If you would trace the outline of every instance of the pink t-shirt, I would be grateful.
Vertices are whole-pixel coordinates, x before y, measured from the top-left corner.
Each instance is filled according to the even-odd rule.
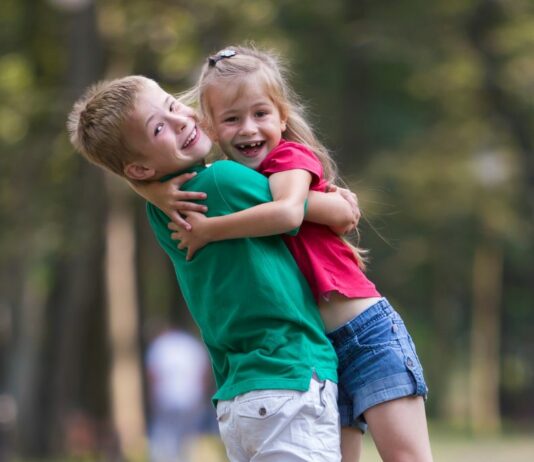
[[[359,267],[352,250],[346,245],[342,239],[327,226],[304,221],[301,226],[299,232],[296,236],[283,235],[286,243],[302,272],[306,278],[318,303],[321,298],[327,298],[330,292],[335,291],[349,298],[363,298],[380,296],[373,283],[367,279]],[[281,140],[280,144],[268,154],[257,170],[266,176],[283,171],[297,169],[307,170],[312,175],[311,190],[325,192],[328,182],[324,179],[322,165],[316,155],[308,148],[298,143]]]

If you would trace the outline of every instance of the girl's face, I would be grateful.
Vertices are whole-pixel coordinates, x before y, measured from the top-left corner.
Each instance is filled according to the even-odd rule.
[[[282,117],[278,108],[266,93],[260,83],[252,78],[242,80],[219,87],[212,86],[207,89],[206,98],[207,109],[211,113],[213,124],[214,139],[229,158],[256,170],[265,158],[279,143],[286,128],[286,120]]]
[[[212,145],[211,141],[198,125],[195,112],[190,108],[180,103],[171,95],[167,93],[154,82],[148,82],[137,96],[135,107],[124,128],[128,143],[137,151],[143,154],[143,159],[139,162],[153,173],[150,179],[156,179],[168,174],[183,170],[201,162],[211,150]]]

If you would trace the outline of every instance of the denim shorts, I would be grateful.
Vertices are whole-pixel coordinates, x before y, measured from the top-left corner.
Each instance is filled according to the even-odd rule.
[[[400,316],[392,307],[384,297],[348,323],[328,334],[338,356],[339,362],[338,404],[342,426],[358,427],[362,432],[366,432],[367,426],[363,413],[371,407],[384,402],[408,396],[422,396],[426,399],[428,391],[424,378],[421,364],[416,353],[415,346]]]

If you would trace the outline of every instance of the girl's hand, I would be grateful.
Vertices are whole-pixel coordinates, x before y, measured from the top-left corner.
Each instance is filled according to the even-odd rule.
[[[355,230],[358,224],[361,217],[357,195],[348,189],[344,188],[334,185],[329,185],[327,192],[337,193],[350,204],[353,212],[353,220],[351,224],[343,228],[337,227],[332,227],[333,231],[340,235],[347,234]]]
[[[203,214],[195,212],[186,212],[186,221],[190,227],[187,230],[182,227],[177,226],[173,221],[169,223],[168,228],[173,231],[171,234],[171,239],[180,241],[176,248],[183,249],[187,248],[186,260],[189,262],[197,251],[212,241],[209,234],[209,218],[205,217]]]
[[[138,182],[131,184],[133,189],[140,195],[160,209],[179,227],[186,229],[190,229],[190,225],[182,216],[185,212],[192,211],[205,213],[208,207],[191,201],[204,199],[208,196],[202,192],[190,192],[181,190],[182,185],[195,176],[195,172],[182,174],[165,182],[154,181],[152,182]]]

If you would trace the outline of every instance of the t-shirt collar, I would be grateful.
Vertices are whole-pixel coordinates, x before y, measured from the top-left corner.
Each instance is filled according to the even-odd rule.
[[[284,144],[288,141],[282,138],[281,138],[277,146],[265,157],[256,170],[261,172],[263,164],[269,159],[274,151]]]
[[[170,174],[164,176],[159,179],[158,181],[163,182],[167,181],[179,175],[186,173],[190,173],[194,172],[198,173],[206,168],[206,166],[201,164],[197,164],[186,169],[177,171]]]

